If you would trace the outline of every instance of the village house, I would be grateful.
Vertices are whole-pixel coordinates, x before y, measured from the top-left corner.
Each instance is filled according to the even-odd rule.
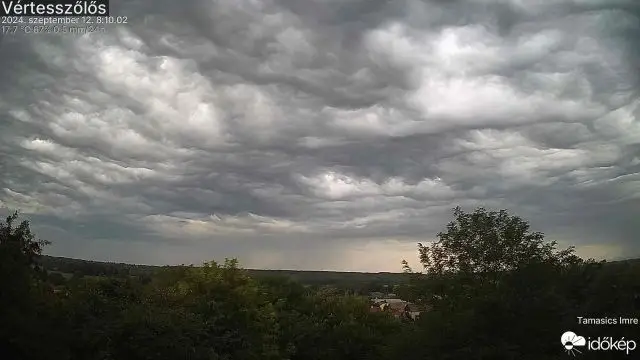
[[[404,300],[395,298],[391,298],[387,299],[372,299],[370,307],[370,312],[390,312],[395,318],[400,319],[402,318],[407,319],[416,320],[423,311],[422,307]]]

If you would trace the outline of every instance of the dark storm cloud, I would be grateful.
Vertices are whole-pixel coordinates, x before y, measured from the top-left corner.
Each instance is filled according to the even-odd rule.
[[[4,36],[0,45],[0,147],[1,155],[0,203],[6,208],[20,208],[34,219],[35,228],[54,241],[52,254],[149,263],[182,263],[236,255],[249,267],[396,270],[402,257],[415,258],[415,242],[429,240],[445,226],[452,206],[509,208],[564,245],[576,245],[585,256],[607,257],[640,254],[636,238],[640,178],[639,69],[640,9],[634,1],[502,1],[498,0],[420,1],[219,0],[215,1],[111,1],[112,13],[128,17],[129,25],[109,27],[107,33],[82,36]]]

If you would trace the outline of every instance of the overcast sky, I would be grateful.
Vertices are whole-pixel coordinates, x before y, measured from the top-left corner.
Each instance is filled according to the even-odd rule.
[[[244,267],[370,271],[400,271],[403,257],[416,266],[418,241],[429,242],[451,220],[451,207],[506,209],[530,221],[533,228],[564,246],[575,245],[580,255],[606,259],[640,256],[640,10],[635,0],[317,0],[111,1],[112,15],[128,16],[127,26],[110,26],[106,33],[83,36],[32,35],[2,36],[0,44],[0,208],[21,210],[41,237],[54,242],[45,252],[53,255],[145,264],[176,264],[237,257]]]

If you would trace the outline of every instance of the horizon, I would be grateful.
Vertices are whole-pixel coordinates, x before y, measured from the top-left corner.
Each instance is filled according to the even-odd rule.
[[[239,263],[240,268],[247,270],[268,271],[280,271],[303,272],[320,272],[343,273],[377,274],[403,274],[403,271],[365,271],[343,270],[319,269],[297,269],[275,268],[249,268],[242,266],[241,259],[237,259]],[[180,266],[200,266],[205,262],[184,264],[144,264],[119,262],[104,260],[77,258],[62,256],[56,256],[43,252],[42,256],[48,256],[54,258],[66,259],[71,260],[120,265],[143,266],[147,267]],[[599,261],[603,260],[610,263],[640,260],[640,258],[632,257],[626,258],[604,259],[593,259]],[[213,260],[220,265],[225,259],[220,260]],[[412,267],[415,273],[422,273],[416,271],[416,269]]]
[[[310,269],[297,269],[275,268],[249,268],[242,266],[241,259],[237,259],[241,268],[247,270],[281,271],[304,272],[321,272],[344,273],[353,273],[376,274],[402,274],[402,271],[393,272],[385,271],[360,271],[338,270],[324,269],[326,270]],[[119,265],[144,266],[148,267],[179,266],[200,266],[205,262],[182,264],[144,264],[121,262],[112,261],[69,257],[53,255],[43,252],[42,256],[48,256],[53,258],[68,259],[68,260],[81,261],[110,264]],[[223,259],[219,260],[212,260],[220,264],[225,260]]]

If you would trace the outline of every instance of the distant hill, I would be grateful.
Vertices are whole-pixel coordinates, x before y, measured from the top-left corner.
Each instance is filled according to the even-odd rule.
[[[607,264],[616,265],[630,265],[635,266],[640,265],[640,258],[635,258],[631,259],[615,260],[607,261]]]
[[[374,273],[352,272],[317,271],[275,270],[246,269],[249,275],[255,278],[278,277],[284,277],[308,285],[330,285],[344,287],[365,289],[366,288],[377,289],[385,285],[391,286],[402,283],[408,279],[404,274],[384,272]],[[132,264],[103,262],[43,255],[40,261],[45,269],[66,274],[76,274],[86,276],[146,276],[150,275],[163,266],[136,265]]]
[[[279,270],[269,270],[247,269],[248,274],[256,279],[272,277],[287,278],[306,285],[317,286],[326,285],[357,290],[361,292],[382,291],[386,284],[390,289],[394,285],[401,284],[408,280],[406,274],[384,272],[374,273],[352,272],[315,271]],[[43,255],[40,262],[47,270],[61,273],[69,277],[74,275],[89,276],[149,276],[163,266],[136,265],[132,264],[103,262]],[[607,266],[612,268],[627,267],[640,267],[640,258],[607,262]]]

